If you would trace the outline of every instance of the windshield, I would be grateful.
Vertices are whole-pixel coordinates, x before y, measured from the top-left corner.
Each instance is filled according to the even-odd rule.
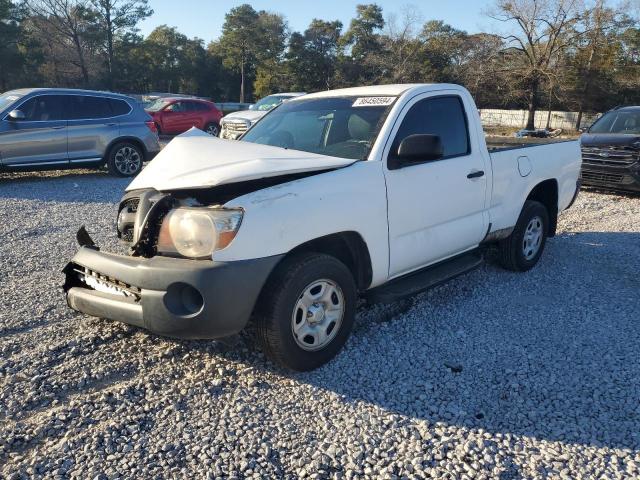
[[[149,105],[145,107],[145,110],[153,112],[159,111],[171,102],[163,99],[157,99]]]
[[[621,110],[609,112],[604,115],[589,129],[589,133],[637,134],[640,134],[640,110],[634,111],[627,111]]]
[[[22,97],[22,95],[14,92],[9,91],[4,93],[0,94],[0,111],[2,111],[9,106]]]
[[[281,103],[285,100],[293,97],[274,95],[269,96],[265,97],[250,107],[251,110],[262,111],[268,111],[272,109]]]
[[[268,114],[244,135],[240,140],[249,142],[275,146],[348,159],[365,159],[368,155],[380,129],[396,97],[341,97],[301,100],[284,103]],[[368,98],[375,98],[378,102],[368,102]]]

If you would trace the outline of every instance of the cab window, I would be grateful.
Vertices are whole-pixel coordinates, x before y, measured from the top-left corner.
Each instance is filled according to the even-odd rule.
[[[393,158],[397,153],[399,145],[406,137],[416,134],[427,134],[440,136],[444,153],[443,158],[449,158],[466,155],[470,153],[469,137],[467,120],[462,101],[459,96],[443,96],[424,99],[413,105],[405,116],[393,142],[389,156]]]

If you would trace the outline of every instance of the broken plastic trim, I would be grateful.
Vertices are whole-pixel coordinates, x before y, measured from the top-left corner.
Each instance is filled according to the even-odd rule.
[[[100,249],[95,243],[83,224],[79,229],[76,234],[76,239],[78,243],[81,247],[85,247],[93,249],[99,251]]]

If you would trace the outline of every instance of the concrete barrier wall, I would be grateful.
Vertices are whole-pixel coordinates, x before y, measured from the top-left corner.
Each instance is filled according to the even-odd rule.
[[[488,127],[511,127],[524,128],[526,124],[528,112],[525,110],[479,109],[483,126]],[[554,129],[561,128],[567,130],[575,130],[578,113],[574,112],[551,111],[550,127]],[[547,124],[548,111],[541,110],[536,112],[535,119],[535,124],[536,128],[545,128]],[[600,114],[583,113],[581,121],[581,127],[586,127],[590,125],[598,118]]]

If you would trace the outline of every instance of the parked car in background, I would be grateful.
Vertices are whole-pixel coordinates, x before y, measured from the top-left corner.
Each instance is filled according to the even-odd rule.
[[[320,367],[340,351],[352,330],[359,295],[373,302],[391,302],[422,291],[480,266],[485,248],[496,248],[501,266],[521,273],[534,267],[541,258],[547,239],[555,235],[558,215],[572,204],[579,191],[580,149],[576,141],[488,151],[478,111],[469,92],[456,84],[370,86],[317,93],[289,101],[269,113],[237,142],[224,141],[193,130],[175,139],[128,187],[118,209],[117,236],[129,244],[131,257],[98,251],[86,231],[79,231],[80,250],[65,269],[68,306],[91,315],[126,322],[163,335],[185,338],[219,338],[241,331],[252,317],[258,343],[269,358],[297,371]]]
[[[194,127],[204,131],[212,135],[217,136],[220,130],[220,121],[223,115],[214,103],[204,100],[192,98],[176,97],[160,98],[146,108],[147,113],[152,116],[159,134],[180,134]]]
[[[217,102],[216,105],[222,112],[225,115],[236,112],[249,110],[253,104],[249,103],[229,102]]]
[[[144,162],[154,157],[160,150],[155,124],[134,99],[121,95],[103,92],[68,89],[47,89],[40,88],[14,90],[0,94],[0,167],[4,169],[24,169],[28,170],[91,167],[100,167],[106,164],[111,174],[121,176],[134,176],[141,170]]]
[[[587,129],[581,137],[581,145],[583,162],[581,176],[583,184],[611,189],[633,192],[640,192],[640,106],[630,106],[617,108],[606,113]]]
[[[250,106],[248,110],[233,113],[225,116],[222,120],[220,137],[224,139],[236,140],[256,122],[272,109],[279,105],[284,101],[304,95],[304,92],[293,92],[289,93],[279,93],[265,97],[256,103]]]

